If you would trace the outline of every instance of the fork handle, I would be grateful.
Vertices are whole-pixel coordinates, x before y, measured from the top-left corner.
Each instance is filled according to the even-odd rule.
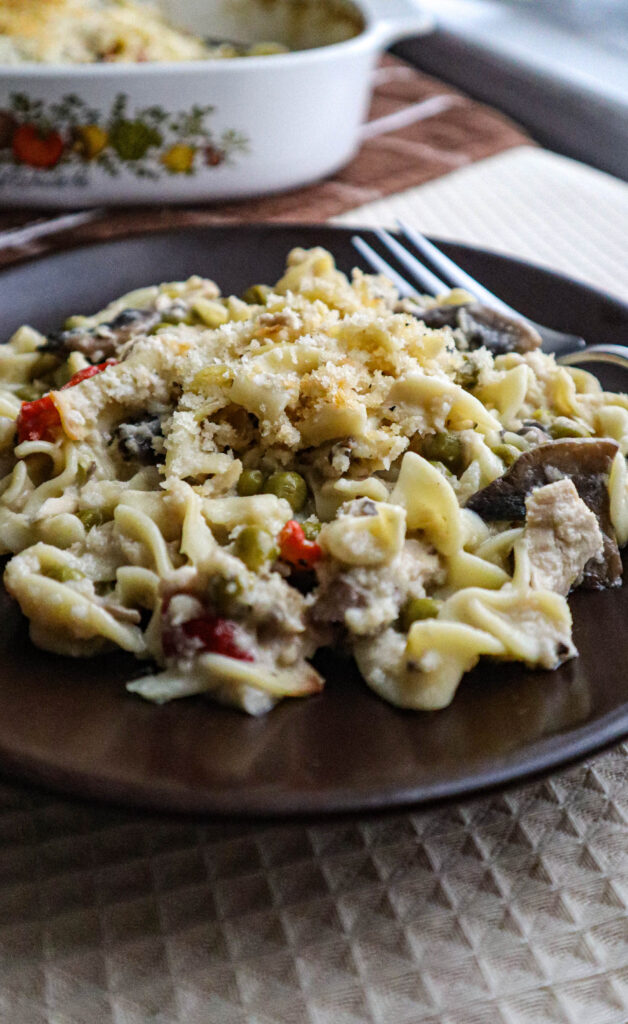
[[[542,339],[542,350],[546,353],[553,354],[557,357],[566,355],[580,351],[586,347],[586,342],[582,337],[574,335],[566,334],[536,323],[532,321],[527,321],[536,328]]]

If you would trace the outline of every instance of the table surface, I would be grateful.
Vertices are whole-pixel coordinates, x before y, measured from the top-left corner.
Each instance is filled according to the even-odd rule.
[[[510,791],[436,809],[293,823],[237,823],[177,818],[78,803],[5,781],[0,786],[0,1023],[6,1024],[405,1024],[625,1024],[628,1014],[628,747],[623,745],[580,765]],[[401,215],[430,233],[529,258],[628,299],[628,185],[549,154],[523,146],[338,217],[337,223],[388,224]]]
[[[427,36],[403,41],[397,48],[410,62],[433,74],[442,75],[454,85],[502,110],[527,127],[537,141],[628,180],[628,12],[624,0],[430,0],[421,0],[421,6],[435,18],[436,31]]]

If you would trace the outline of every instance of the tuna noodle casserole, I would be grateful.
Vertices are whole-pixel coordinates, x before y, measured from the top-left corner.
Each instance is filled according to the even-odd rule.
[[[108,62],[182,61],[269,54],[286,51],[286,47],[278,43],[257,43],[243,48],[228,44],[213,44],[171,25],[153,4],[132,0],[4,0],[0,5],[0,64],[15,64],[31,62],[64,64]]]
[[[415,307],[401,302],[388,280],[354,271],[351,280],[337,270],[328,251],[295,249],[275,286],[255,285],[241,297],[222,297],[214,282],[196,277],[127,294],[94,316],[73,316],[62,331],[45,337],[25,325],[0,350],[0,550],[11,555],[4,584],[29,618],[32,640],[50,652],[91,657],[115,645],[158,667],[128,688],[156,702],[201,693],[260,715],[282,698],[317,693],[325,683],[309,660],[319,647],[351,651],[367,684],[386,700],[403,707],[434,710],[450,703],[464,674],[484,655],[551,670],[575,655],[566,595],[574,586],[620,586],[619,546],[628,541],[628,396],[606,393],[590,373],[560,367],[539,349],[535,331],[510,332],[458,291]]]

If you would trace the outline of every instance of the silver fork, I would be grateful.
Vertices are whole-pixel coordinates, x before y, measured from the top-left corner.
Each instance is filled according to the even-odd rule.
[[[508,305],[475,280],[415,229],[400,221],[397,227],[408,243],[442,275],[442,280],[388,232],[378,228],[374,233],[410,276],[408,281],[359,235],[352,236],[352,243],[371,268],[392,280],[402,297],[416,300],[421,294],[435,296],[447,293],[451,287],[459,287],[470,293],[479,303],[515,324],[523,324],[536,330],[542,339],[542,351],[553,354],[562,365],[576,365],[592,362],[612,364],[628,369],[628,347],[610,344],[587,345],[582,337],[561,332],[533,322]]]

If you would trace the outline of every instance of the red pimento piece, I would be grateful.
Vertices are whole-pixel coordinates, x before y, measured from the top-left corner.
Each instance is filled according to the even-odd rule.
[[[18,439],[19,443],[26,441],[35,441],[39,440],[52,441],[54,437],[54,432],[60,424],[60,416],[49,393],[36,401],[22,403],[17,420]]]
[[[81,382],[94,376],[100,373],[108,367],[117,363],[116,359],[111,358],[100,364],[91,365],[77,372],[70,378],[68,382],[59,389],[64,390],[73,387]]]
[[[17,419],[18,442],[43,440],[50,441],[54,440],[55,431],[62,425],[59,413],[50,393],[33,402],[23,402]],[[110,359],[100,364],[89,366],[74,374],[70,379],[60,390],[72,387],[101,372],[109,366],[116,363],[116,359]]]
[[[321,559],[323,552],[318,542],[307,540],[301,525],[296,520],[289,520],[282,529],[279,535],[279,545],[281,558],[296,568],[303,569],[310,569]]]
[[[243,661],[254,661],[253,655],[243,650],[237,643],[234,634],[234,625],[232,621],[209,614],[203,617],[189,620],[165,634],[163,642],[164,650],[167,657],[181,653],[183,637],[199,641],[202,647],[206,651]]]

